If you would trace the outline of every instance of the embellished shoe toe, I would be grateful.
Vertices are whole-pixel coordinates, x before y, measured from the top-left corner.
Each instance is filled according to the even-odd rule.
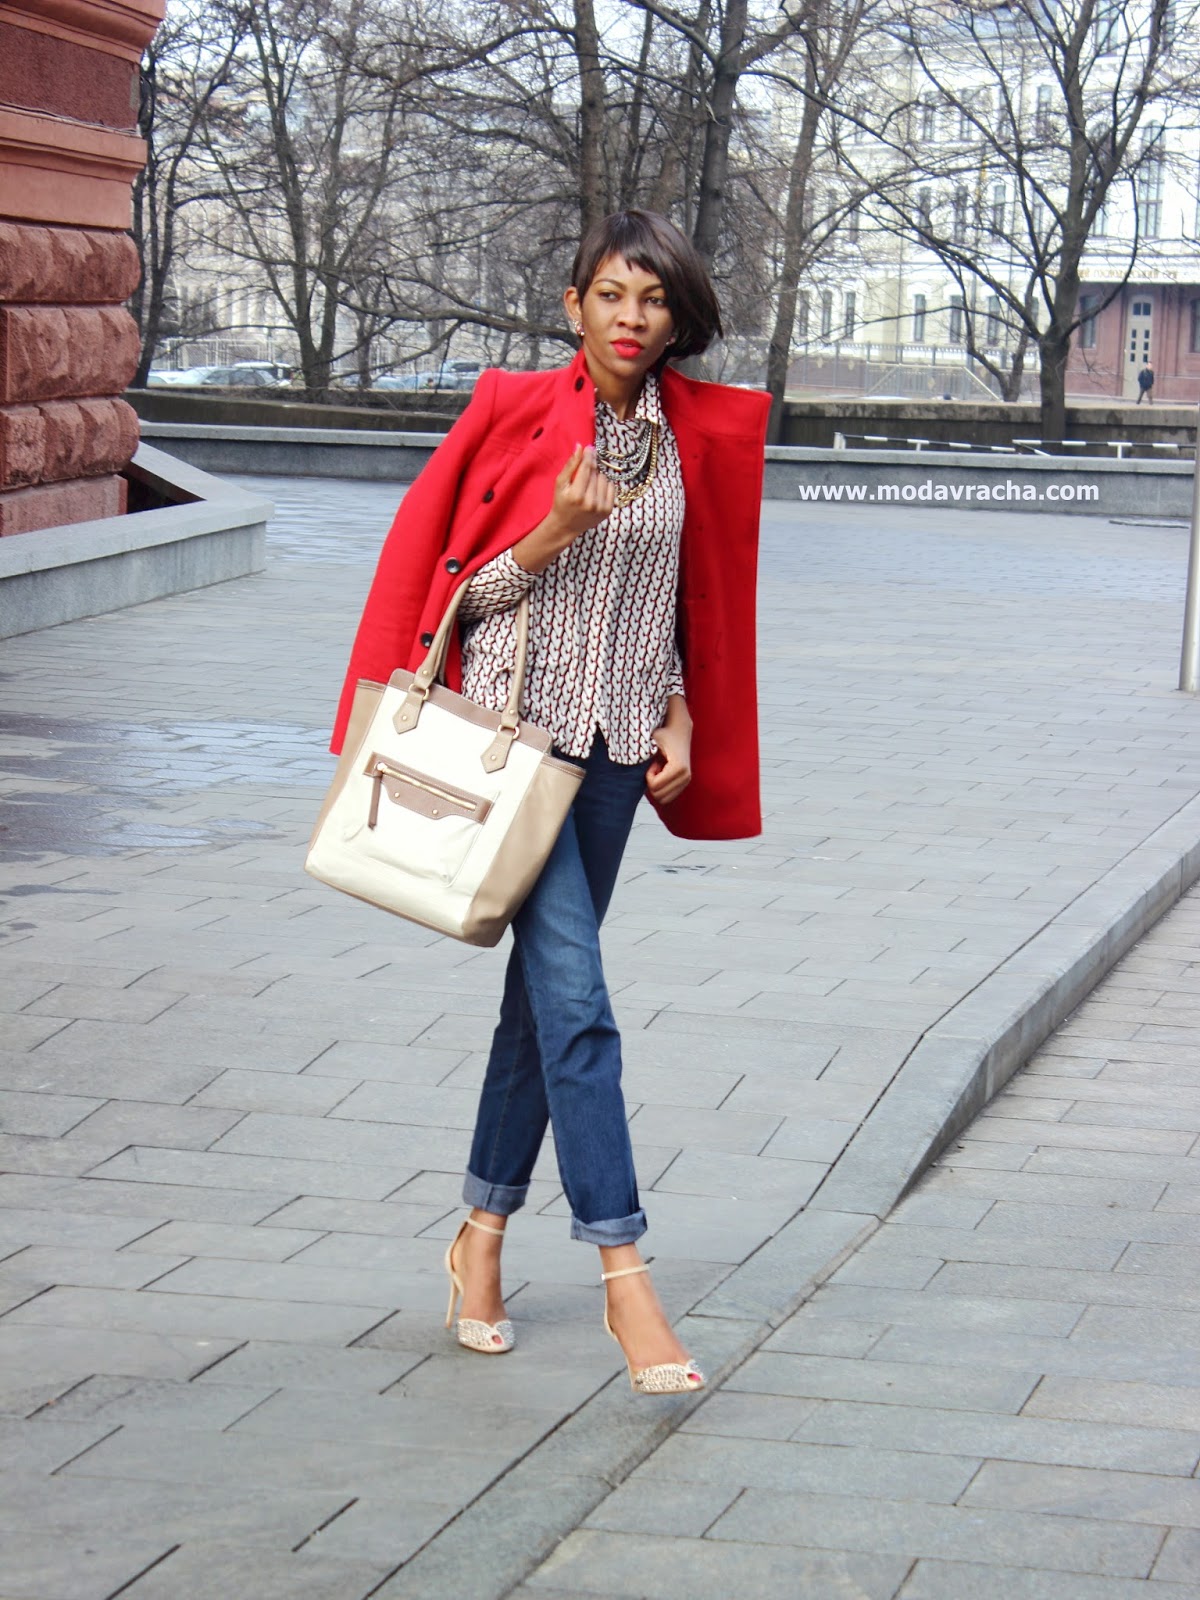
[[[515,1340],[512,1322],[506,1319],[494,1325],[474,1319],[460,1318],[453,1322],[454,1333],[459,1344],[466,1348],[483,1353],[494,1354],[505,1353],[513,1348]]]
[[[455,1268],[453,1258],[454,1251],[468,1226],[503,1238],[504,1230],[492,1228],[467,1216],[445,1253],[444,1264],[451,1283],[449,1302],[445,1326],[453,1330],[458,1343],[464,1348],[483,1354],[502,1354],[512,1350],[516,1341],[512,1322],[505,1318],[495,1325],[474,1319],[456,1318],[455,1313],[464,1291],[464,1286]]]
[[[640,1394],[672,1394],[696,1391],[704,1388],[706,1379],[694,1361],[690,1360],[686,1363],[666,1363],[630,1371],[631,1388]]]
[[[635,1369],[627,1359],[628,1373],[632,1390],[636,1393],[646,1395],[696,1392],[704,1388],[706,1380],[694,1361],[666,1363]],[[602,1281],[647,1272],[648,1265],[643,1263],[634,1267],[601,1274]],[[604,1326],[610,1337],[620,1343],[609,1321],[606,1298]]]

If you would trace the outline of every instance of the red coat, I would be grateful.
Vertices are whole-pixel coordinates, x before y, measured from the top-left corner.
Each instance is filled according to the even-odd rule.
[[[667,367],[661,377],[663,408],[676,437],[686,498],[679,590],[679,634],[688,707],[693,720],[692,783],[659,813],[670,832],[688,839],[746,838],[761,832],[755,675],[755,602],[757,550],[768,399],[764,393],[696,382]],[[566,369],[533,373],[484,372],[468,406],[407,492],[386,539],[356,637],[331,745],[340,751],[355,685],[360,678],[384,682],[399,665],[415,671],[455,587],[537,525],[550,510],[555,477],[577,444],[594,443],[594,392],[581,352]],[[452,689],[461,685],[461,652],[455,639],[446,675]]]

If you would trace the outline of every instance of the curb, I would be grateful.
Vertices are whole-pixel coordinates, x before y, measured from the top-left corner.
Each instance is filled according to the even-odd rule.
[[[1200,879],[1200,797],[1195,797],[1086,890],[921,1036],[807,1206],[696,1304],[680,1326],[705,1349],[712,1393],[871,1235],[927,1167],[1151,927]],[[430,1594],[459,1590],[478,1600],[504,1600],[580,1522],[707,1398],[680,1401],[639,1398],[632,1409],[622,1376],[610,1382],[531,1450],[373,1592],[370,1600],[426,1600]]]

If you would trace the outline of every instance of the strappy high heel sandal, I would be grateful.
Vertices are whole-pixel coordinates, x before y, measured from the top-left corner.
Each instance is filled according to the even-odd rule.
[[[632,1390],[639,1394],[668,1394],[700,1391],[705,1386],[705,1378],[694,1361],[666,1363],[654,1365],[635,1370],[626,1356],[628,1371]],[[617,1278],[648,1272],[649,1268],[646,1262],[633,1267],[601,1273],[602,1283]],[[604,1316],[605,1331],[619,1344],[619,1340],[610,1324],[606,1292]]]
[[[451,1289],[445,1327],[453,1326],[457,1342],[466,1349],[487,1354],[501,1354],[513,1350],[515,1339],[512,1323],[505,1319],[494,1325],[479,1320],[462,1318],[455,1320],[455,1311],[464,1291],[464,1286],[453,1265],[453,1252],[468,1227],[503,1238],[505,1230],[491,1227],[467,1216],[445,1254],[445,1267],[451,1282]]]

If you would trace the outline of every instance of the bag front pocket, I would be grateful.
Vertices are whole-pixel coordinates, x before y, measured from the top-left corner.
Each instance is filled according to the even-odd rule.
[[[359,839],[362,848],[383,866],[450,883],[457,875],[493,806],[491,799],[459,787],[433,775],[373,752],[361,770],[370,783],[365,792],[360,790],[362,810],[351,821],[345,837]]]
[[[372,796],[368,818],[369,828],[377,827],[381,802],[385,796],[394,804],[428,818],[459,817],[481,824],[491,809],[492,801],[373,752],[364,770],[372,780]]]

